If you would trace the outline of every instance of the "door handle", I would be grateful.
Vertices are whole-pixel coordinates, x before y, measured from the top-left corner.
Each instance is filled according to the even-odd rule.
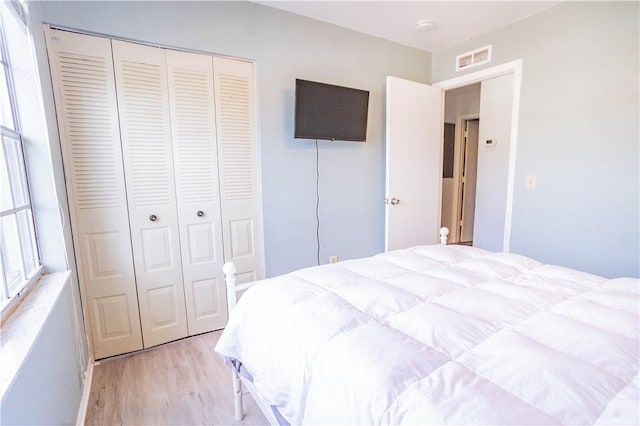
[[[394,197],[390,200],[391,205],[396,205],[400,203],[400,200]]]
[[[157,220],[157,216],[153,214],[151,216],[150,214],[149,220],[153,222],[155,222]]]
[[[203,217],[204,216],[204,212],[201,210],[200,209],[197,213],[198,218],[199,217]]]

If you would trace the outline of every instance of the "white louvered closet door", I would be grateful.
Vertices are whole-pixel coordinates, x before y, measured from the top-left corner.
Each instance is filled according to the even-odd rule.
[[[96,359],[141,349],[142,345],[129,227],[116,103],[116,96],[110,40],[51,29],[47,41],[62,148],[76,257],[84,309],[88,321],[94,355]]]
[[[222,242],[214,106],[212,57],[207,55],[167,50],[167,60],[176,187],[186,307],[189,336],[225,327],[227,320],[226,295],[222,267],[224,262]]]
[[[112,40],[113,53],[126,181],[132,241],[144,346],[149,347],[177,339],[188,335],[184,300],[173,163],[165,49]]]
[[[238,282],[246,282],[262,278],[263,274],[262,255],[263,247],[259,179],[259,155],[257,133],[256,102],[256,90],[253,63],[218,57],[213,57],[214,72],[218,154],[219,159],[222,215],[225,261],[234,261],[238,269]]]

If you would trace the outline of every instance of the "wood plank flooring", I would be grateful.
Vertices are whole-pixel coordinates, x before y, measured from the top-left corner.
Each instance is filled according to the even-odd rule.
[[[249,394],[244,396],[245,418],[240,422],[233,420],[233,406],[231,376],[229,368],[213,349],[222,331],[217,331],[192,337],[126,356],[102,361],[94,367],[89,403],[85,420],[87,425],[260,425],[268,423]]]

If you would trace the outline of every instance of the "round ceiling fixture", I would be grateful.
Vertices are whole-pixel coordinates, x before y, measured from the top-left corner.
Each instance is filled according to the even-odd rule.
[[[426,31],[431,30],[434,26],[434,25],[433,21],[428,20],[424,19],[426,20],[421,20],[417,21],[416,26],[416,30],[422,31]]]

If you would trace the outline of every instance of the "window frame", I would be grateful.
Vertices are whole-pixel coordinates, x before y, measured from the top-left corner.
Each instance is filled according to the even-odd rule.
[[[0,256],[0,322],[5,320],[15,309],[21,300],[31,289],[41,276],[43,269],[34,214],[27,162],[25,154],[24,139],[13,76],[13,70],[4,25],[0,29],[0,65],[4,71],[7,93],[12,116],[13,130],[0,123],[0,148],[3,152],[4,163],[0,167],[6,167],[11,204],[11,208],[4,210],[0,210],[0,221],[9,216],[15,217],[20,250],[21,281],[13,287],[7,276],[4,256]],[[18,165],[20,169],[21,176],[16,178],[9,171],[8,143],[4,138],[12,140],[16,143],[21,157]],[[21,3],[16,4],[12,2],[10,6],[21,8],[11,11],[9,5],[5,5],[10,13],[15,13],[19,25],[23,25],[28,38],[28,29],[24,18],[25,10]],[[19,206],[15,205],[16,185],[24,186],[24,198]],[[20,224],[20,212],[27,212],[29,222],[26,236]],[[32,261],[35,266],[28,265],[27,250],[29,250]]]

